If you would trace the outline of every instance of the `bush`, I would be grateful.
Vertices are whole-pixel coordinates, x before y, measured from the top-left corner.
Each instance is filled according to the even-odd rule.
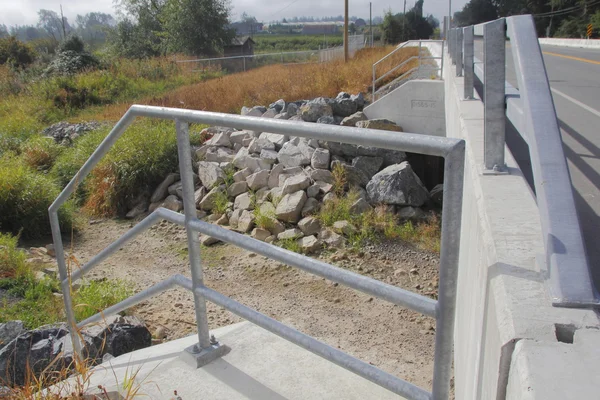
[[[43,171],[50,169],[54,164],[57,158],[65,148],[55,143],[53,138],[37,136],[27,141],[22,147],[21,150],[22,157],[26,164],[35,169]]]
[[[61,191],[53,180],[46,175],[40,174],[12,155],[6,155],[0,159],[0,229],[16,234],[22,232],[23,237],[31,238],[46,235],[51,233],[48,212],[48,208]],[[64,231],[68,231],[75,226],[75,209],[72,202],[68,202],[59,211],[59,220]]]
[[[99,60],[94,56],[85,50],[83,41],[78,36],[72,35],[66,39],[59,45],[57,55],[55,59],[51,63],[46,71],[47,74],[52,74],[71,75],[84,70],[89,69],[97,68],[100,64]]]
[[[0,39],[0,64],[7,64],[14,68],[23,68],[33,63],[35,56],[33,49],[28,45],[18,40],[13,36],[9,36],[8,38]]]
[[[173,122],[150,120],[146,119],[132,124],[109,152],[84,181],[80,183],[80,195],[86,209],[95,215],[106,216],[126,213],[132,202],[142,194],[150,192],[162,181],[167,174],[177,169],[178,161],[175,129]],[[74,147],[60,156],[51,172],[58,180],[61,185],[66,185],[109,132],[109,128],[104,128],[87,134],[76,141]]]

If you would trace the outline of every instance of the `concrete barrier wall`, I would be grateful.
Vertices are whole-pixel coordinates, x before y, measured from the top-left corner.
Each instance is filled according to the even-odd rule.
[[[567,47],[589,48],[596,49],[600,49],[600,39],[573,39],[551,38],[540,38],[539,43],[543,45],[551,45]]]
[[[482,175],[483,157],[483,106],[480,100],[462,100],[464,78],[456,78],[451,67],[445,71],[446,126],[448,136],[466,140],[465,190],[463,200],[463,214],[455,337],[455,397],[462,400],[517,399],[562,400],[568,398],[595,398],[600,391],[600,384],[597,379],[597,358],[577,352],[584,367],[578,369],[584,375],[577,381],[569,380],[563,371],[570,368],[571,359],[562,352],[565,346],[575,346],[558,341],[567,341],[575,330],[575,345],[586,348],[578,339],[577,332],[599,327],[598,315],[593,311],[554,308],[546,291],[544,266],[538,262],[543,251],[542,235],[536,202],[517,164],[506,148],[506,163],[510,172],[508,175]],[[544,366],[543,358],[549,354],[554,365],[550,368]],[[564,390],[553,392],[546,388],[554,385],[560,385]],[[576,385],[587,378],[588,383],[583,392],[581,386]],[[562,393],[580,393],[574,397],[564,397]],[[587,337],[587,346],[595,339]],[[444,65],[451,65],[447,57]]]
[[[411,80],[382,97],[376,102],[366,107],[363,111],[369,119],[386,118],[395,122],[408,132],[441,136],[445,136],[444,82],[438,80]]]

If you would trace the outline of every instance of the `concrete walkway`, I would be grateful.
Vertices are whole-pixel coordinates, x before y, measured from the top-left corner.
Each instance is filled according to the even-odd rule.
[[[184,348],[195,343],[197,339],[195,335],[117,357],[95,368],[90,380],[91,393],[96,393],[98,385],[102,385],[109,391],[119,391],[124,395],[123,386],[132,375],[136,375],[133,387],[139,387],[138,395],[151,399],[175,399],[174,390],[183,400],[200,399],[206,400],[221,399],[253,399],[258,400],[275,399],[279,400],[290,399],[361,399],[399,399],[396,395],[299,347],[248,322],[243,322],[211,331],[220,341],[232,349],[228,355],[197,370],[178,357]]]

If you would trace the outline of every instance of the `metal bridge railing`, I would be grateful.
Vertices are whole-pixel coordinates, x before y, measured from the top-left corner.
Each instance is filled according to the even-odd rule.
[[[82,349],[77,330],[87,324],[101,321],[107,315],[117,313],[175,286],[182,287],[193,292],[198,333],[198,344],[186,350],[201,366],[226,353],[228,349],[209,335],[206,310],[206,300],[221,306],[249,321],[405,398],[448,400],[452,367],[453,341],[462,203],[465,144],[462,140],[424,135],[299,122],[169,108],[134,105],[125,114],[52,204],[49,211],[67,318],[75,350],[80,354]],[[205,124],[257,131],[274,132],[295,136],[439,156],[445,158],[439,292],[438,301],[278,247],[200,220],[196,214],[190,140],[188,131],[189,123]],[[205,286],[200,258],[199,233],[205,234],[401,306],[409,308],[436,319],[435,355],[432,393],[383,371],[262,314]],[[108,151],[136,117],[149,117],[174,120],[176,125],[180,173],[183,189],[184,215],[160,207],[76,271],[70,272],[67,268],[57,212],[77,186]],[[179,275],[175,275],[79,323],[75,320],[70,292],[70,285],[137,235],[163,219],[186,227],[191,275],[191,280]]]
[[[506,174],[505,147],[506,120],[509,120],[529,147],[536,197],[539,210],[545,250],[545,262],[549,277],[548,283],[553,305],[559,307],[600,307],[600,300],[592,281],[573,195],[570,176],[562,146],[562,141],[550,88],[533,18],[530,14],[496,20],[478,25],[450,29],[448,36],[448,52],[456,68],[457,77],[464,73],[464,99],[474,99],[474,87],[482,88],[479,94],[484,104],[484,166],[486,174]],[[512,56],[518,89],[506,82],[506,53]],[[474,38],[483,38],[483,45],[476,50],[483,52],[483,61],[474,57],[476,47]]]
[[[434,72],[439,75],[440,79],[443,75],[443,64],[444,42],[443,40],[410,40],[403,43],[391,52],[373,64],[372,69],[372,100],[373,102],[377,100],[377,84],[412,61],[417,60],[418,62],[417,66],[410,69],[394,79],[393,81],[399,81],[408,77],[413,73],[417,73],[422,69],[426,68],[429,73]],[[394,66],[389,70],[377,77],[377,66],[381,64],[405,47],[414,47],[418,42],[418,55],[410,57],[399,64]],[[439,57],[428,55],[430,56],[423,56],[422,51],[422,47],[424,43],[436,43],[441,45],[441,54]],[[424,63],[422,62],[431,60],[440,60],[440,66]]]

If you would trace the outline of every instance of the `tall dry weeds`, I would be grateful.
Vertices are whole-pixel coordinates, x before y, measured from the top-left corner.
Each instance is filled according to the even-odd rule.
[[[160,97],[147,98],[138,102],[143,104],[230,113],[238,113],[242,106],[267,105],[281,98],[290,101],[320,97],[334,97],[341,91],[353,93],[368,92],[372,82],[372,64],[393,50],[393,46],[361,49],[347,64],[342,60],[316,64],[276,65],[266,66],[245,72],[228,75],[180,88]],[[404,60],[417,54],[418,48],[404,48],[380,65],[378,71],[388,71]],[[106,107],[100,114],[104,119],[118,120],[132,104],[120,104]],[[392,76],[397,76],[413,67],[412,62],[395,72]]]

